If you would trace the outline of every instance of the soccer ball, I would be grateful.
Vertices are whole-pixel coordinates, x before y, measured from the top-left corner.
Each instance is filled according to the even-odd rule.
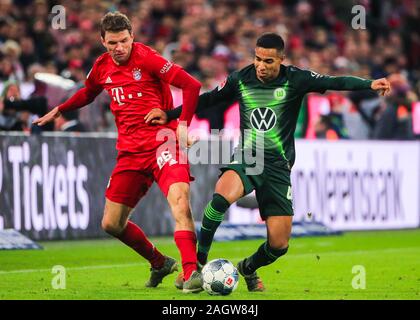
[[[239,280],[239,275],[237,270],[233,264],[229,261],[225,259],[216,259],[209,262],[204,266],[202,270],[203,282],[203,289],[211,295],[229,295],[237,288]]]

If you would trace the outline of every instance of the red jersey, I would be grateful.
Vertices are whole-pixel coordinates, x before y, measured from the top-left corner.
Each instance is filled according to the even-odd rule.
[[[135,152],[143,152],[155,149],[165,141],[156,141],[156,133],[161,129],[168,128],[175,129],[177,125],[176,121],[172,121],[165,125],[151,125],[145,123],[144,118],[149,111],[154,108],[160,108],[166,110],[173,108],[173,102],[169,84],[184,88],[191,84],[191,79],[196,82],[195,78],[185,79],[186,72],[179,66],[168,61],[151,48],[140,43],[133,43],[132,49],[129,59],[124,64],[118,65],[113,61],[109,53],[105,53],[96,60],[85,82],[84,92],[94,99],[103,89],[107,90],[111,98],[111,110],[114,116],[118,132],[117,146],[118,151]],[[59,107],[60,111],[65,111],[80,107],[76,102],[65,104]],[[192,111],[185,120],[190,121],[197,105],[195,100]],[[174,81],[177,74],[181,80]],[[199,93],[198,86],[197,97]]]

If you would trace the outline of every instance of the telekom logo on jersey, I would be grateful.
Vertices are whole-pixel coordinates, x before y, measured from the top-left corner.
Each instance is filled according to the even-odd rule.
[[[111,93],[113,101],[116,101],[120,106],[125,104],[126,103],[122,102],[124,100],[133,98],[133,94],[129,94],[126,96],[124,95],[124,91],[122,87],[114,87],[116,88],[111,88]],[[139,91],[136,96],[139,97],[143,96],[142,95],[141,91],[140,93]]]

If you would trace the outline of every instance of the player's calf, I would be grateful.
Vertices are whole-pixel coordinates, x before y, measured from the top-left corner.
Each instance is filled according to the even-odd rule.
[[[221,195],[217,193],[214,193],[212,201],[209,202],[204,211],[198,246],[197,255],[198,261],[204,266],[207,262],[208,252],[209,252],[213,239],[215,233],[218,227],[224,219],[224,215],[230,205],[229,201]]]
[[[288,250],[288,246],[284,248],[277,249],[270,246],[270,245],[267,241],[263,243],[253,255],[245,259],[246,262],[244,266],[246,274],[249,274],[255,271],[259,268],[273,263],[280,257],[286,254]]]

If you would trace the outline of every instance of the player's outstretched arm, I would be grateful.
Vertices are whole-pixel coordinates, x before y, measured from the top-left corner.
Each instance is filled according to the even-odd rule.
[[[42,126],[52,121],[60,116],[61,112],[64,112],[77,109],[89,104],[90,104],[101,91],[102,90],[89,90],[85,87],[80,89],[71,97],[67,101],[60,105],[56,107],[42,117],[34,121],[33,124],[38,124],[36,125]]]
[[[203,93],[198,97],[198,101],[196,111],[201,111],[211,107],[222,106],[226,108],[236,101],[235,90],[236,86],[235,84],[236,74],[232,73],[227,79],[214,89],[210,91]],[[146,123],[157,124],[164,124],[171,120],[175,119],[180,118],[182,113],[183,105],[178,107],[170,110],[152,109],[145,117]]]
[[[182,110],[182,105],[170,110],[163,110],[159,108],[155,108],[150,111],[144,118],[146,123],[157,125],[161,125],[165,124],[170,121],[176,119],[180,117]],[[218,104],[211,104],[207,102],[208,93],[203,93],[205,94],[200,95],[199,100],[196,111],[196,113],[210,107],[222,106],[226,108],[230,106],[234,102],[230,101],[224,101]],[[204,103],[200,103],[201,100]]]
[[[170,84],[182,89],[182,98],[184,107],[181,113],[180,117],[180,121],[186,122],[187,125],[189,125],[196,110],[199,95],[201,87],[201,83],[189,74],[183,69],[179,69],[175,76],[170,83]]]
[[[52,121],[53,121],[61,115],[61,112],[60,112],[58,107],[54,107],[50,112],[32,122],[35,124],[39,126],[42,126]]]
[[[182,148],[188,148],[188,127],[191,121],[196,110],[198,98],[201,86],[201,83],[182,69],[179,69],[174,78],[170,82],[170,84],[182,89],[182,95],[183,103],[184,107],[180,116],[180,121],[178,124],[177,130],[176,132],[179,143]]]
[[[372,89],[378,91],[382,95],[390,94],[391,88],[389,81],[385,78],[373,80],[352,76],[332,76],[319,74],[313,71],[307,70],[303,70],[295,74],[298,81],[298,87],[305,92],[318,92],[323,93],[327,90],[341,90],[346,91],[361,90]]]
[[[387,95],[391,92],[391,87],[390,83],[386,78],[382,78],[374,80],[365,79],[357,77],[351,76],[344,76],[340,77],[331,77],[331,79],[325,78],[328,83],[327,88],[331,90],[361,90],[370,88],[371,89],[379,92],[383,96]]]

